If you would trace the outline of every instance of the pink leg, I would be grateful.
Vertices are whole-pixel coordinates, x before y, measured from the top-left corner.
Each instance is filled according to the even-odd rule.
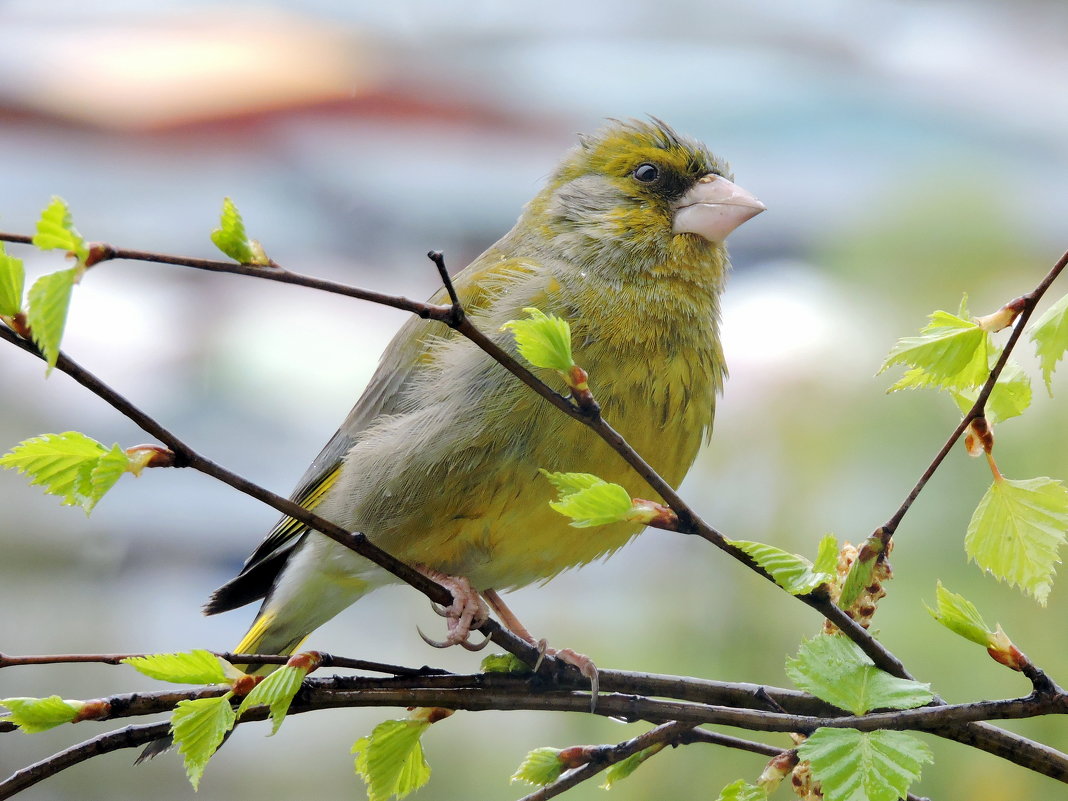
[[[591,711],[595,708],[599,684],[598,668],[590,658],[571,649],[550,649],[544,639],[536,640],[503,601],[495,590],[487,589],[480,594],[496,613],[505,627],[514,634],[524,640],[537,646],[543,655],[553,656],[579,669],[582,675],[590,680],[592,690]]]

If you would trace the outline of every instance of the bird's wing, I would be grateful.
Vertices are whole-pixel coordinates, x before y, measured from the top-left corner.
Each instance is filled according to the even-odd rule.
[[[345,420],[310,466],[291,495],[291,499],[310,511],[316,508],[338,479],[344,458],[358,436],[377,416],[398,413],[404,393],[420,360],[427,338],[443,335],[433,324],[414,316],[403,325],[384,352],[377,368],[364,392]],[[204,609],[206,615],[237,608],[266,596],[287,560],[309,531],[304,524],[288,516],[283,516],[247,560],[239,574],[214,592]],[[465,311],[473,312],[485,307],[492,299],[493,293],[488,287],[508,276],[532,271],[532,265],[522,260],[507,258],[495,247],[489,249],[452,280]],[[442,288],[428,301],[437,304],[449,302],[447,292]]]

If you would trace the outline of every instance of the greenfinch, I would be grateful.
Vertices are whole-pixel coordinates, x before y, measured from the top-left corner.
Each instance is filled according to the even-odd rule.
[[[513,353],[516,347],[501,326],[531,306],[566,319],[571,325],[575,362],[586,369],[604,416],[674,488],[682,481],[712,426],[715,404],[726,373],[718,329],[719,301],[729,267],[724,238],[765,207],[733,182],[728,166],[703,146],[657,120],[612,122],[596,135],[581,137],[509,231],[453,280],[470,321]],[[638,480],[621,458],[584,425],[554,410],[469,341],[435,323],[413,318],[394,336],[362,397],[303,477],[291,498],[306,508],[350,530],[359,531],[394,556],[447,583],[457,600],[448,610],[450,633],[442,645],[463,643],[484,612],[479,595],[487,598],[512,629],[529,638],[496,593],[541,581],[614,552],[641,531],[639,524],[613,523],[580,535],[549,504],[553,488],[538,470],[591,473],[630,488]],[[367,593],[397,579],[364,558],[290,518],[283,518],[246,562],[239,575],[214,592],[204,611],[211,615],[263,599],[258,615],[236,652],[289,654],[315,629]],[[535,370],[546,383],[567,392],[554,371]],[[431,301],[448,302],[442,290]]]

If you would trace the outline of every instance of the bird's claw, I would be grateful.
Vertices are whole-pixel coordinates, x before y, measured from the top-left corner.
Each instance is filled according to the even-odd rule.
[[[569,648],[561,649],[549,648],[545,639],[541,639],[535,644],[538,651],[538,657],[532,669],[536,673],[546,656],[555,657],[563,662],[579,669],[580,673],[591,682],[591,698],[590,711],[595,713],[599,689],[599,672],[597,666],[588,656],[579,653]]]
[[[430,602],[435,613],[447,619],[448,633],[444,640],[438,641],[430,638],[417,628],[420,637],[429,645],[436,648],[446,648],[457,644],[469,651],[480,651],[490,642],[488,637],[478,644],[473,644],[469,640],[472,630],[479,628],[489,618],[489,612],[478,593],[465,578],[451,576],[422,566],[417,568],[426,575],[449,589],[453,597],[453,603],[446,607]]]

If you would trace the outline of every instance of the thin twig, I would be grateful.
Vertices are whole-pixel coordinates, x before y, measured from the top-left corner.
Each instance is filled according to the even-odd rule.
[[[668,722],[631,739],[613,746],[592,747],[582,750],[589,761],[577,768],[566,772],[555,781],[524,797],[519,801],[546,801],[591,778],[607,768],[651,746],[661,743],[670,743],[692,727],[676,722]]]
[[[1068,252],[1065,252],[1033,291],[1023,296],[1024,308],[1016,319],[1014,329],[1001,354],[973,405],[937,453],[898,509],[876,533],[885,543],[889,541],[916,499],[937,470],[957,441],[973,420],[985,415],[985,405],[1010,356],[1034,310],[1044,294],[1068,264]]]
[[[0,669],[9,667],[50,664],[93,663],[117,666],[122,665],[124,660],[152,656],[146,653],[102,654],[73,654],[13,656],[0,653]],[[429,667],[413,668],[365,660],[336,656],[323,652],[318,652],[319,668],[344,668],[368,671],[400,676],[447,675],[448,671]],[[229,652],[210,652],[232,664],[266,664],[285,665],[290,657],[283,655],[259,654],[241,654]]]
[[[94,757],[120,749],[138,747],[165,736],[171,727],[169,722],[131,726],[97,736],[21,769],[0,783],[0,801],[7,799],[48,777]]]

